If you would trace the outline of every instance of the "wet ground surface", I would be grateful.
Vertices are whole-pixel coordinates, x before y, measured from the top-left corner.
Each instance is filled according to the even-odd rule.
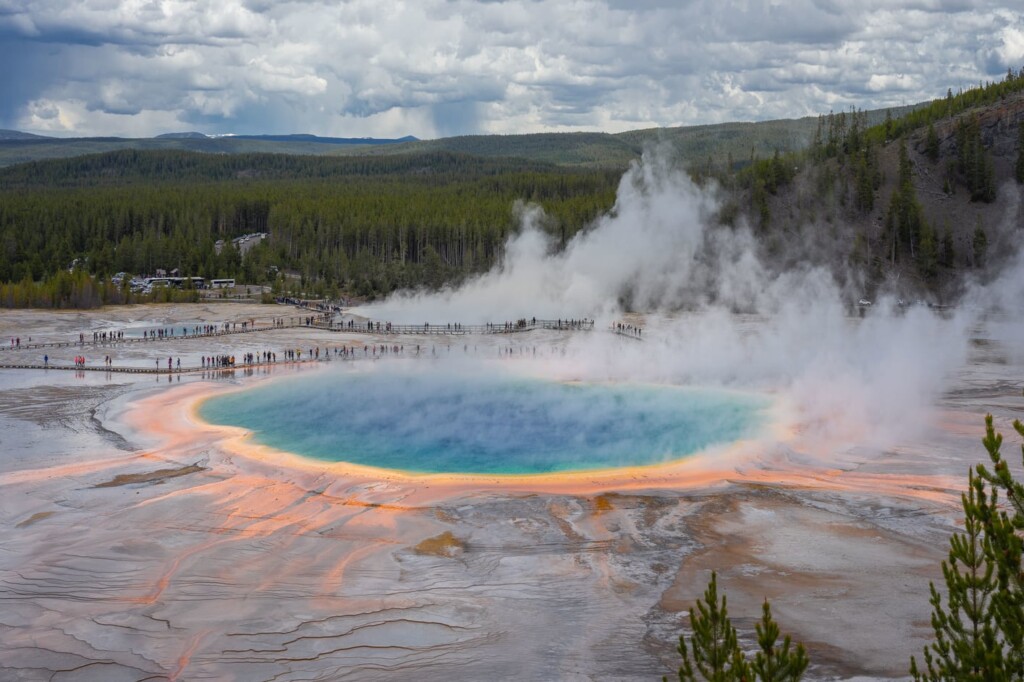
[[[992,412],[1001,431],[1024,414],[1024,355],[1000,332],[976,331],[969,365],[957,371],[928,424],[914,439],[882,448],[847,446],[840,452],[808,455],[792,444],[773,444],[709,472],[546,485],[410,480],[247,454],[225,441],[224,433],[192,422],[184,398],[316,367],[304,365],[202,377],[0,370],[0,678],[7,680],[115,680],[658,679],[674,670],[676,641],[713,568],[729,597],[730,612],[748,644],[765,596],[782,628],[811,649],[813,679],[902,677],[929,634],[928,580],[941,579],[939,566],[958,515],[958,495],[968,467],[985,455],[980,444],[984,413]],[[68,313],[17,312],[0,315],[0,335],[56,339],[130,322],[224,321],[282,314],[274,307],[200,304]],[[204,355],[376,341],[309,330],[277,330],[259,334],[127,348],[122,360],[144,364],[169,354],[193,361]],[[547,351],[567,341],[553,331],[520,342]]]

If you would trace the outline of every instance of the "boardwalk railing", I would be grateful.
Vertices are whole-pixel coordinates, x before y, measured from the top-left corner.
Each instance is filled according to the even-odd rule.
[[[243,328],[231,329],[221,329],[211,332],[204,332],[173,334],[159,336],[127,337],[117,338],[111,337],[94,339],[90,336],[81,341],[29,343],[16,345],[2,344],[0,351],[10,351],[55,348],[64,348],[98,346],[111,347],[123,344],[148,343],[206,338],[212,338],[280,329],[304,327],[309,326],[302,322],[290,322],[276,325],[272,324],[247,325]]]
[[[338,332],[397,335],[426,335],[449,336],[498,334],[512,334],[540,330],[592,331],[594,324],[593,320],[531,320],[521,323],[517,322],[477,325],[464,325],[455,323],[437,324],[426,323],[419,325],[399,325],[374,321],[314,322],[313,327]]]
[[[231,365],[199,367],[194,366],[180,367],[150,367],[101,365],[80,365],[28,363],[0,363],[0,369],[45,370],[87,372],[97,372],[158,375],[174,375],[204,373],[224,373],[239,370],[264,369],[280,366],[338,361],[352,361],[358,358],[354,355],[344,357],[292,360],[273,362],[238,363]]]
[[[124,344],[139,344],[219,337],[283,329],[308,328],[358,334],[454,336],[496,334],[511,334],[540,330],[591,331],[594,327],[594,320],[530,320],[521,322],[475,325],[447,324],[397,325],[373,320],[329,321],[315,317],[283,317],[280,322],[233,323],[230,329],[218,328],[210,332],[185,332],[178,334],[172,332],[178,329],[188,329],[179,325],[169,325],[161,328],[171,330],[171,334],[127,337],[118,338],[114,336],[91,338],[87,336],[82,340],[31,343],[12,345],[0,344],[0,352],[7,351],[94,347],[106,347],[111,348]]]

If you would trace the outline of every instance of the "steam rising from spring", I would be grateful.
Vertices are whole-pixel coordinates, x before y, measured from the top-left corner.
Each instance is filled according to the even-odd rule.
[[[435,294],[398,294],[374,309],[375,316],[407,322],[462,320],[497,322],[518,318],[599,317],[615,314],[623,298],[628,298],[637,310],[656,310],[678,305],[691,293],[706,289],[713,270],[697,256],[706,249],[707,230],[718,205],[711,195],[700,190],[682,172],[672,169],[662,156],[652,156],[628,170],[619,185],[616,204],[611,212],[572,239],[564,250],[555,253],[553,240],[538,227],[544,215],[538,207],[521,208],[522,230],[509,239],[501,265],[457,289],[447,289]],[[731,255],[744,257],[744,250]]]
[[[861,318],[851,315],[852,305],[863,292],[837,284],[835,263],[846,263],[846,253],[832,254],[830,267],[802,265],[779,271],[765,263],[751,229],[741,226],[726,229],[716,224],[716,189],[698,187],[662,155],[648,154],[622,177],[614,208],[559,251],[538,225],[542,215],[537,207],[522,210],[522,232],[510,238],[502,264],[463,285],[436,293],[398,294],[372,309],[372,316],[404,323],[441,322],[499,322],[521,318],[596,317],[599,329],[618,316],[623,305],[645,314],[642,344],[603,334],[584,335],[571,341],[568,361],[551,362],[545,373],[567,378],[646,380],[775,391],[793,408],[797,430],[821,436],[830,442],[885,442],[908,435],[908,427],[924,427],[923,412],[943,389],[945,377],[966,361],[969,332],[978,310],[966,306],[942,315],[923,306],[903,309],[887,298],[875,303]],[[1019,259],[998,281],[1002,290],[1020,290],[1024,268]],[[856,274],[845,273],[844,282],[857,282]]]

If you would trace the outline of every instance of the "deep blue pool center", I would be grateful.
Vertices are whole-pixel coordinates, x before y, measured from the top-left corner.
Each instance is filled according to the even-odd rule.
[[[723,391],[631,383],[570,383],[464,369],[399,367],[368,370],[332,369],[305,376],[273,381],[205,401],[199,412],[207,422],[248,428],[258,443],[311,458],[421,473],[537,474],[656,464],[686,457],[712,446],[750,437],[762,426],[768,401],[762,397]]]

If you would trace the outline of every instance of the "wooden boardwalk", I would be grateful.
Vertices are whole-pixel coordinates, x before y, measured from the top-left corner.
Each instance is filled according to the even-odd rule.
[[[98,339],[87,338],[81,341],[50,342],[21,344],[13,346],[6,344],[0,347],[0,352],[11,352],[25,350],[35,350],[59,348],[114,347],[127,344],[149,344],[167,341],[174,341],[191,340],[205,338],[215,338],[234,335],[293,328],[308,327],[303,323],[289,323],[280,325],[269,324],[256,326],[247,326],[241,329],[221,330],[205,333],[180,334],[160,336],[114,338]]]
[[[355,360],[355,356],[347,357],[334,357],[329,360],[325,358],[302,360],[291,360],[275,362],[247,363],[216,367],[153,367],[142,367],[91,365],[76,366],[76,365],[30,363],[0,363],[0,369],[10,369],[87,372],[162,375],[174,375],[204,373],[225,373],[234,371],[326,362]]]
[[[54,358],[44,363],[17,361],[18,351],[32,351],[64,349],[115,349],[119,347],[155,344],[160,342],[211,339],[269,331],[306,328],[332,332],[381,337],[415,336],[460,337],[475,335],[515,335],[540,330],[579,332],[593,332],[595,321],[587,319],[531,319],[507,323],[466,325],[458,323],[403,325],[363,318],[336,321],[327,319],[322,312],[306,308],[298,308],[304,312],[316,312],[316,315],[296,316],[275,316],[265,321],[250,319],[244,322],[216,323],[214,331],[187,333],[197,328],[209,327],[209,324],[194,325],[170,324],[153,327],[171,332],[161,336],[103,337],[91,338],[92,332],[82,340],[0,345],[0,369],[162,375],[223,374],[282,366],[338,361],[376,360],[386,355],[360,356],[353,354],[331,356],[330,349],[324,357],[276,362],[258,362],[219,367],[190,366],[186,367],[167,367],[155,365],[150,367],[97,364],[93,365],[66,364],[67,360]],[[642,340],[636,331],[619,330],[614,325],[609,330],[614,334],[636,340]],[[180,329],[183,333],[173,334]]]
[[[406,335],[455,336],[523,333],[538,330],[590,331],[594,328],[594,320],[532,320],[523,325],[517,324],[491,324],[473,325],[451,324],[396,325],[386,322],[370,320],[346,322],[330,322],[314,319],[309,325],[303,320],[298,322],[247,324],[244,328],[222,329],[206,333],[201,332],[139,337],[103,338],[53,342],[31,343],[16,345],[0,345],[0,353],[33,350],[98,347],[109,348],[130,344],[150,344],[162,342],[220,338],[227,336],[285,329],[307,328],[342,333],[395,336]],[[168,329],[178,329],[179,325],[167,325]]]
[[[17,369],[167,375],[207,372],[226,372],[279,365],[329,361],[328,358],[284,361],[277,363],[236,364],[230,367],[186,367],[180,368],[92,365],[79,366],[62,364],[56,359],[48,363],[13,361],[17,351],[64,349],[113,349],[129,345],[143,345],[164,342],[222,338],[236,335],[279,330],[304,328],[341,333],[390,337],[405,336],[426,336],[459,337],[474,335],[510,335],[526,333],[537,330],[588,332],[594,330],[594,320],[532,319],[511,323],[465,325],[457,323],[410,325],[399,325],[369,319],[344,321],[276,316],[273,321],[261,322],[231,323],[232,328],[203,332],[120,338],[88,338],[72,341],[32,343],[11,346],[7,345],[0,346],[0,369]],[[639,341],[639,334],[611,328],[609,332]],[[188,329],[182,325],[166,325],[163,330]],[[355,356],[334,356],[333,360],[352,360]]]
[[[594,320],[536,320],[532,319],[524,323],[464,325],[457,323],[410,325],[399,325],[369,320],[362,322],[352,321],[351,327],[349,322],[314,322],[313,327],[336,332],[393,335],[448,336],[511,334],[540,330],[592,331],[594,327]]]

